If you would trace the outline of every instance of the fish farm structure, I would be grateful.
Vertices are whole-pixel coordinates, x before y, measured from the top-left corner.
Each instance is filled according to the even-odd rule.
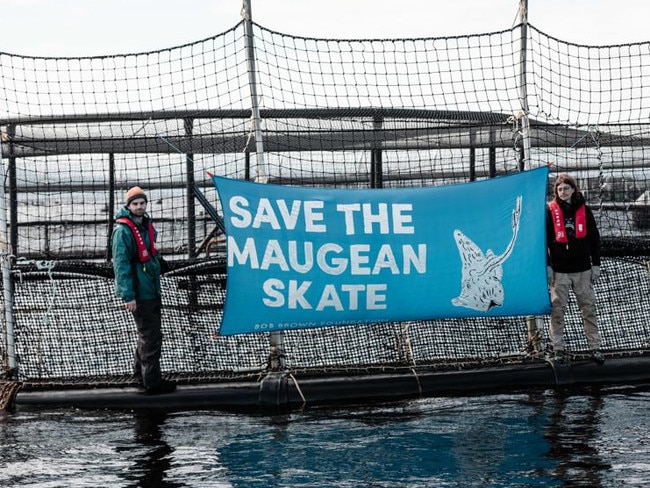
[[[248,14],[231,29],[197,42],[151,52],[91,57],[33,57],[0,52],[0,141],[4,185],[0,201],[3,319],[0,323],[0,399],[6,405],[105,408],[281,408],[515,388],[521,389],[645,381],[650,380],[650,160],[650,42],[599,47],[578,45],[548,36],[523,17],[517,25],[503,31],[460,36],[405,39],[322,39],[291,36],[259,26]],[[472,317],[295,329],[225,336],[220,334],[228,273],[226,237],[221,202],[209,175],[306,188],[383,189],[434,187],[484,181],[545,165],[550,165],[549,189],[558,174],[568,172],[577,178],[599,226],[602,244],[602,274],[595,286],[605,365],[590,362],[580,312],[572,297],[567,311],[566,338],[572,364],[560,366],[546,356],[549,316]],[[147,397],[139,391],[131,373],[136,336],[133,318],[114,293],[110,238],[125,191],[135,184],[145,189],[159,237],[157,244],[170,269],[162,276],[163,374],[179,384],[175,393]]]

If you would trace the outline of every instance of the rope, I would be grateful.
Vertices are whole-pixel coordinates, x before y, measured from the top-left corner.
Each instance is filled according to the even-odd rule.
[[[526,114],[522,109],[515,114],[508,117],[504,124],[511,124],[512,140],[512,148],[514,152],[514,158],[518,166],[519,164],[520,150],[521,152],[524,142],[523,126],[522,121]]]
[[[245,153],[249,151],[251,141],[254,139],[255,135],[255,130],[254,123],[255,125],[254,115],[252,112],[249,119],[249,128],[247,136],[245,145],[241,152]]]
[[[296,379],[292,373],[288,373],[288,375],[292,380],[301,398],[303,403],[302,406],[306,406],[307,402],[305,397],[301,390],[301,389]]]
[[[420,380],[419,381],[419,377],[415,369],[413,368],[411,368],[411,370],[416,380],[418,388],[418,392],[421,397],[423,393],[423,392]]]
[[[13,411],[15,403],[15,399],[18,392],[22,386],[22,383],[18,382],[10,382],[0,381],[0,411]]]
[[[405,349],[406,358],[405,359],[414,365],[416,364],[409,333],[410,326],[411,325],[407,323],[402,325],[402,338]]]

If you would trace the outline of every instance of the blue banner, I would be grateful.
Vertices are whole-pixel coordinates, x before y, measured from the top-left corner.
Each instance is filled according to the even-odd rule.
[[[482,181],[441,187],[369,190],[305,188],[255,183],[213,176],[222,205],[227,237],[227,289],[220,335],[226,335],[378,322],[466,317],[540,315],[549,313],[550,305],[546,277],[545,210],[548,167]]]

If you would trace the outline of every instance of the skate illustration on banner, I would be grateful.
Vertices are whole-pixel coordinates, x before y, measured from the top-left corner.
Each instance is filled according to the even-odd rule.
[[[518,234],[522,205],[522,196],[518,196],[512,214],[512,237],[505,251],[499,257],[490,249],[484,254],[478,246],[460,230],[454,230],[454,236],[460,255],[462,264],[461,287],[461,295],[451,300],[454,306],[468,308],[482,312],[488,312],[492,307],[503,305],[505,295],[502,282],[503,272],[502,265],[512,252]]]

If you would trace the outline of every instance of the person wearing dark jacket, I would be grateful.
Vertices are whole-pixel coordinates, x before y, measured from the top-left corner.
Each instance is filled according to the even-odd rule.
[[[135,379],[145,390],[147,394],[167,393],[175,390],[176,386],[174,382],[163,379],[160,364],[163,337],[161,327],[161,258],[155,247],[156,231],[149,216],[146,212],[148,200],[144,191],[137,186],[127,190],[125,204],[115,215],[116,224],[111,237],[111,244],[114,274],[115,293],[123,302],[126,309],[132,313],[136,324],[138,337],[133,366]]]
[[[556,361],[566,363],[564,332],[565,324],[565,314],[570,291],[574,292],[581,314],[587,342],[591,353],[591,358],[598,364],[604,364],[604,356],[600,350],[601,342],[596,311],[596,298],[593,286],[600,275],[601,253],[599,232],[592,212],[579,189],[576,180],[568,174],[560,174],[554,184],[554,199],[548,204],[546,225],[548,264],[548,276],[551,298],[551,313],[549,334]]]

